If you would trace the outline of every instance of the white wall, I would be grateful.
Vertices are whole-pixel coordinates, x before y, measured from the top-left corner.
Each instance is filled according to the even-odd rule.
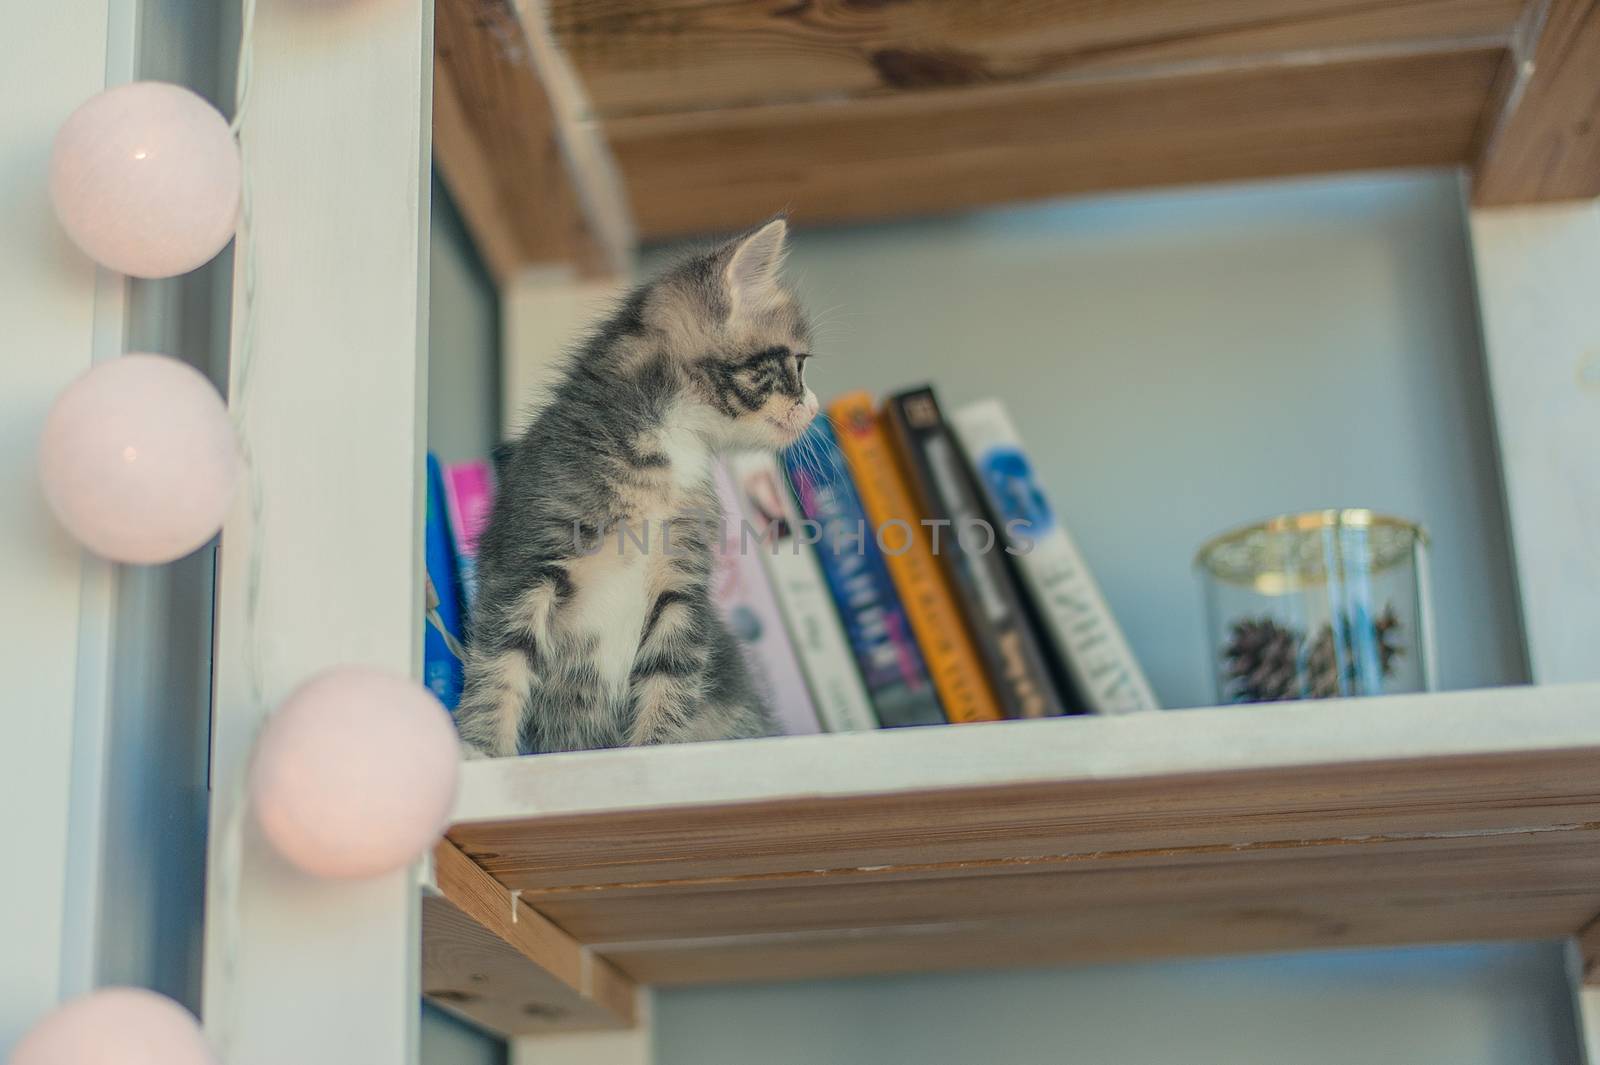
[[[508,1050],[505,1043],[440,1010],[424,1004],[421,1021],[418,1065],[505,1065],[508,1059]]]
[[[486,457],[499,437],[499,308],[494,286],[468,238],[462,220],[436,176],[434,180],[430,254],[429,339],[430,350],[428,392],[429,448],[448,463]]]
[[[96,315],[97,281],[95,267],[71,246],[55,221],[47,199],[48,155],[56,128],[81,101],[105,86],[109,53],[127,59],[126,22],[116,26],[108,3],[84,3],[8,5],[0,49],[0,343],[0,557],[7,559],[6,608],[0,615],[0,659],[7,682],[0,722],[0,823],[7,857],[0,897],[0,1059],[24,1029],[63,994],[80,991],[92,980],[95,855],[95,764],[99,719],[78,720],[77,711],[104,702],[87,690],[100,676],[93,663],[104,658],[110,569],[88,560],[49,516],[36,476],[38,436],[51,401],[99,355],[113,354],[122,337],[108,315]],[[115,311],[121,294],[107,291],[105,308]]]
[[[1046,1065],[1426,1065],[1582,1065],[1557,946],[1529,945],[1430,949],[1079,969],[678,991],[657,995],[657,1065]]]
[[[1361,505],[1422,520],[1434,533],[1433,571],[1441,684],[1453,688],[1519,682],[1526,676],[1458,186],[1450,173],[1330,179],[1106,198],[937,220],[797,234],[790,268],[821,327],[808,375],[824,396],[857,386],[880,392],[930,379],[952,404],[991,393],[1004,397],[1162,699],[1173,707],[1213,702],[1193,550],[1216,530],[1281,511]],[[1577,1061],[1567,992],[1554,949],[1522,947],[1372,953],[669,992],[658,999],[658,1065],[1028,1063],[1069,1060],[1076,1065],[1313,1065],[1374,1062],[1414,1065],[1566,1065]]]
[[[1193,554],[1204,539],[1226,528],[1279,512],[1359,505],[1420,520],[1434,533],[1433,572],[1441,685],[1453,689],[1522,681],[1526,674],[1486,397],[1465,227],[1454,175],[1436,173],[1303,181],[1093,199],[935,220],[797,234],[790,268],[820,328],[808,379],[824,396],[857,386],[880,392],[931,380],[950,404],[997,394],[1011,407],[1057,506],[1077,537],[1165,705],[1190,706],[1214,702]]]

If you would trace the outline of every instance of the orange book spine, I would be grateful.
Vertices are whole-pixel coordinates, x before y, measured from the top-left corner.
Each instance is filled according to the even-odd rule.
[[[867,393],[857,392],[842,396],[828,406],[840,443],[870,525],[863,535],[879,536],[886,562],[948,719],[957,723],[998,720],[1004,718],[964,624],[902,474]]]

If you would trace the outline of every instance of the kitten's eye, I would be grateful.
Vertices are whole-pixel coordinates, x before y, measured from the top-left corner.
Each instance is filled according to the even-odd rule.
[[[798,367],[803,367],[808,359],[812,357],[811,353],[802,353],[798,352],[793,354]]]

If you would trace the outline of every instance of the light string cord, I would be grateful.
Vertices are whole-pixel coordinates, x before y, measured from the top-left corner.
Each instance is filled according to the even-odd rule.
[[[253,200],[245,122],[252,96],[254,32],[257,0],[241,0],[234,108],[230,129],[237,142],[241,165],[240,207],[234,250],[238,283],[235,288],[237,328],[230,357],[233,369],[230,410],[245,478],[249,519],[248,552],[242,631],[247,685],[253,713],[264,713],[265,697],[257,625],[261,588],[264,502],[250,438],[249,398],[256,338],[257,265],[253,235]],[[240,911],[250,768],[254,747],[253,736],[245,762],[229,779],[223,797],[225,815],[221,823],[215,901],[222,911],[218,920],[220,943],[216,955],[222,971],[218,983],[222,1016],[213,1027],[215,1051],[224,1065],[231,1059],[239,1015],[238,973],[242,939]]]
[[[253,67],[253,53],[250,47],[253,37],[256,8],[256,0],[242,0],[241,6],[240,41],[235,78],[235,107],[234,116],[230,124],[230,130],[237,137],[242,128],[249,101]]]

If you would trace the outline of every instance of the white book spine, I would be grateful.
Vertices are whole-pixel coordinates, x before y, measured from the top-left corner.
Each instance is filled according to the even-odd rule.
[[[951,420],[993,510],[1006,525],[1026,509],[1028,524],[1018,527],[1020,534],[1011,557],[1088,709],[1099,714],[1119,714],[1160,708],[1151,687],[1071,536],[1047,504],[1014,423],[1000,401],[988,398],[956,410]],[[1006,500],[996,496],[1001,481],[1013,487]],[[1025,486],[1026,501],[1019,504],[1016,488]]]
[[[736,483],[744,519],[751,528],[741,539],[747,550],[760,553],[808,683],[824,730],[831,732],[865,731],[880,727],[850,647],[832,595],[811,545],[804,543],[802,519],[779,462],[770,454],[744,453],[727,457],[726,464]]]

